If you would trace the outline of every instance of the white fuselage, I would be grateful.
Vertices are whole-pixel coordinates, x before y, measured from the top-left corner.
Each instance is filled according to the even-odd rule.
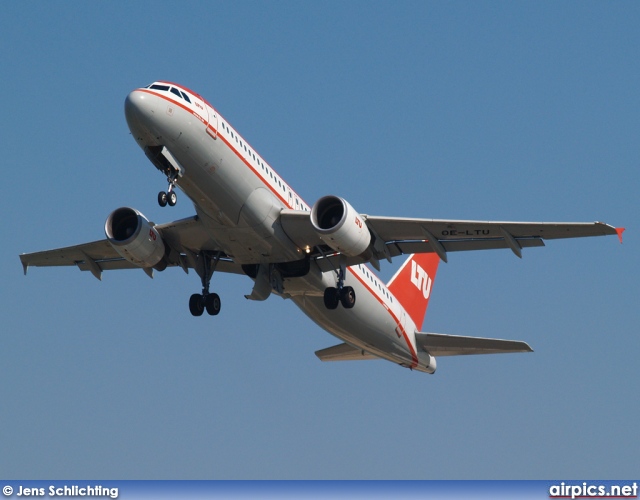
[[[220,248],[238,264],[253,264],[297,261],[305,257],[305,249],[298,248],[287,236],[277,220],[282,209],[310,211],[310,207],[215,109],[195,93],[179,85],[157,81],[156,85],[168,89],[139,88],[130,93],[125,102],[125,114],[132,134],[141,147],[165,146],[184,169],[176,184],[193,201],[198,216]],[[339,308],[328,311],[323,302],[324,289],[336,285],[336,273],[324,272],[312,259],[310,272],[305,277],[284,279],[284,296],[289,297],[318,325],[354,347],[410,368],[431,373],[435,370],[434,358],[416,348],[415,336],[416,326],[399,302],[365,264],[347,268],[344,285],[354,287],[358,301],[352,309]],[[178,93],[169,91],[172,86]]]

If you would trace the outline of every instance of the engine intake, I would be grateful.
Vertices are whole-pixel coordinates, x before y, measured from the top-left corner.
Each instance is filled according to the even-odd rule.
[[[165,245],[159,233],[140,212],[132,208],[123,207],[115,210],[109,215],[105,223],[105,231],[108,241],[123,258],[137,266],[145,268],[153,267],[158,270],[166,269],[165,250]]]
[[[359,256],[366,252],[371,242],[371,235],[362,217],[346,200],[335,196],[326,196],[319,199],[311,209],[311,221],[315,230],[323,241],[334,250],[351,257]]]

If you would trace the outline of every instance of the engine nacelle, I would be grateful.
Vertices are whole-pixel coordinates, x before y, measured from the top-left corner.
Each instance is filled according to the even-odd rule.
[[[367,250],[371,242],[371,234],[365,222],[358,212],[344,199],[334,196],[326,196],[319,199],[312,208],[311,215],[311,221],[314,228],[324,242],[333,249],[351,257],[359,256]]]
[[[139,211],[128,207],[123,207],[115,210],[110,214],[105,223],[105,232],[108,240],[113,247],[123,258],[137,266],[145,268],[153,267],[160,271],[166,268],[166,263],[163,259],[165,255],[165,246],[159,233]]]

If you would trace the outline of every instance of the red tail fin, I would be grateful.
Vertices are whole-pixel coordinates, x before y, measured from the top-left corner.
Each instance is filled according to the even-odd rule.
[[[389,282],[387,286],[394,296],[398,299],[418,328],[422,329],[423,324],[438,266],[440,259],[438,255],[434,253],[411,254],[395,275]]]

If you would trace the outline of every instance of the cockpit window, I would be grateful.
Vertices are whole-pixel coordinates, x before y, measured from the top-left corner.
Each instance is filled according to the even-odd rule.
[[[171,87],[170,91],[174,94],[180,98],[181,98],[181,94],[180,93],[175,87]]]
[[[192,103],[191,102],[188,96],[185,92],[181,91],[182,96],[188,103]]]
[[[151,89],[163,91],[168,91],[170,87],[168,86],[160,85],[156,84],[152,84],[149,88]]]

